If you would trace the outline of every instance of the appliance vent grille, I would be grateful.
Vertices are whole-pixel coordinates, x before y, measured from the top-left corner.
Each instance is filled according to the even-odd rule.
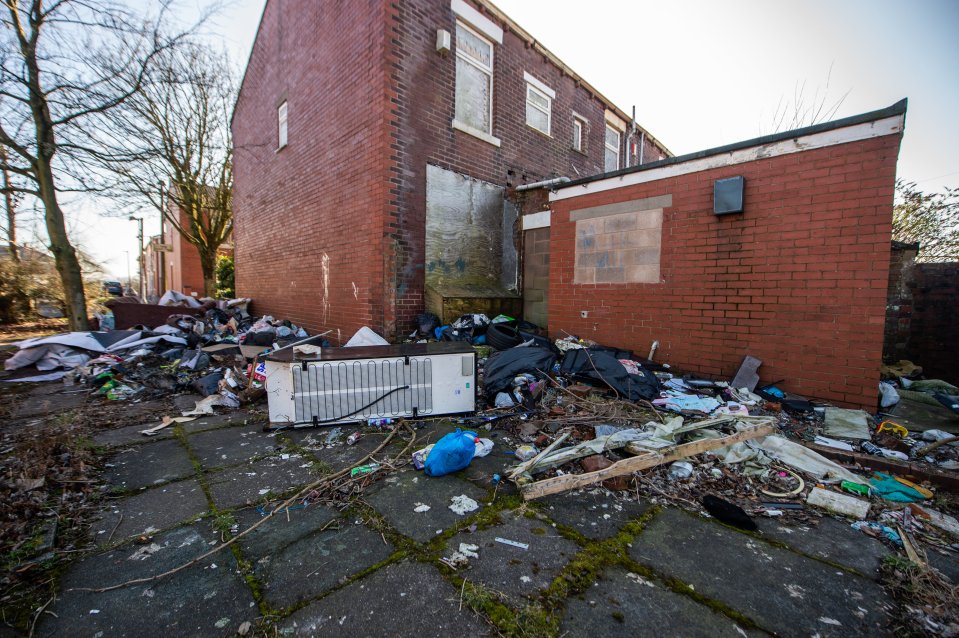
[[[415,414],[426,415],[433,411],[432,382],[432,360],[428,357],[416,358],[340,361],[307,364],[305,371],[301,365],[293,366],[293,379],[295,418],[297,422],[311,421],[314,417],[320,421],[359,420],[371,417],[384,417]],[[409,388],[384,396],[392,390],[409,385]]]

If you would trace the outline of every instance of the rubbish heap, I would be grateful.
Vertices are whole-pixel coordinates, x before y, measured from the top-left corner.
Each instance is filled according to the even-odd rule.
[[[477,346],[487,409],[457,422],[474,430],[456,436],[497,436],[493,429],[507,431],[496,443],[513,444],[516,461],[504,474],[527,500],[578,489],[633,490],[655,501],[691,506],[736,526],[756,530],[756,517],[773,517],[813,523],[823,512],[847,518],[853,528],[880,539],[924,566],[923,552],[959,552],[959,522],[945,511],[955,511],[954,493],[959,485],[959,438],[942,430],[910,431],[886,411],[901,395],[939,405],[959,414],[959,388],[938,380],[921,380],[913,373],[884,380],[877,393],[878,414],[818,403],[782,390],[775,384],[759,384],[760,360],[747,356],[733,380],[720,381],[683,374],[653,360],[655,342],[648,358],[569,335],[551,342],[529,324],[520,327],[509,318],[468,315],[444,328],[426,314],[410,339],[460,339],[496,347]],[[422,449],[416,465],[443,465]]]
[[[277,320],[270,316],[254,317],[247,312],[249,299],[221,301],[195,299],[170,292],[167,304],[202,309],[200,316],[172,313],[161,326],[137,326],[133,329],[74,332],[26,340],[18,344],[19,350],[3,363],[7,371],[32,366],[47,374],[9,379],[18,382],[62,380],[66,385],[87,385],[93,393],[111,401],[140,400],[187,391],[196,392],[205,398],[183,416],[211,415],[214,407],[238,408],[242,402],[253,402],[264,396],[262,371],[258,361],[259,355],[308,337],[307,331],[285,320]]]

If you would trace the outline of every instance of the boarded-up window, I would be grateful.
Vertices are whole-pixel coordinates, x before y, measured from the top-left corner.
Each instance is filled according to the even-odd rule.
[[[285,147],[288,142],[288,109],[287,102],[285,101],[279,105],[277,112],[278,120],[278,149]]]
[[[663,210],[659,208],[585,218],[576,220],[576,236],[574,284],[647,283],[660,283],[660,259]]]
[[[456,77],[455,100],[455,119],[469,127],[488,134],[492,133],[491,121],[493,54],[492,44],[464,25],[457,22],[456,31]]]

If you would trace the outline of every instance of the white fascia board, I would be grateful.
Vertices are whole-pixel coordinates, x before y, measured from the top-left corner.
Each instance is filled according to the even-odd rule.
[[[527,72],[524,71],[524,80],[546,95],[551,99],[555,99],[556,95],[555,91],[539,80]]]
[[[522,216],[522,227],[523,231],[534,230],[534,229],[550,227],[551,223],[551,211],[549,210],[542,211]]]
[[[503,42],[503,29],[497,25],[468,4],[463,0],[451,0],[451,9],[456,15],[486,36],[499,44]]]
[[[846,127],[737,150],[660,167],[562,188],[550,194],[550,201],[557,201],[682,175],[805,151],[895,134],[902,132],[904,127],[904,114]]]
[[[626,122],[619,117],[612,111],[607,109],[605,112],[605,121],[615,128],[624,133],[626,129]]]

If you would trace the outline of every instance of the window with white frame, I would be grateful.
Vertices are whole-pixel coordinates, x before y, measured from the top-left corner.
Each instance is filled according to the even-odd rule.
[[[555,91],[533,76],[524,72],[524,78],[527,84],[526,103],[526,121],[529,126],[547,135],[551,135],[551,104],[556,95]]]
[[[283,101],[278,107],[277,111],[278,123],[278,150],[286,146],[288,142],[288,106],[286,101]]]
[[[605,130],[605,172],[613,171],[619,169],[619,163],[621,132],[607,122]]]
[[[572,147],[574,151],[585,152],[586,121],[582,118],[574,115],[573,122],[573,130]]]
[[[492,43],[462,23],[456,22],[456,76],[455,99],[455,120],[461,124],[487,135],[492,135],[492,91],[493,69],[493,48]]]

